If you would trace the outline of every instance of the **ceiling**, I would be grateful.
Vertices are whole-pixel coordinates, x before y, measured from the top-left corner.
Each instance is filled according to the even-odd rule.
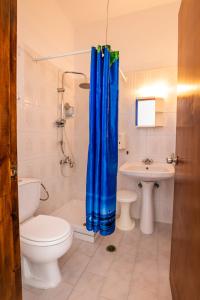
[[[93,22],[99,21],[105,19],[106,13],[107,0],[73,0],[69,1],[63,0],[57,0],[60,6],[63,11],[68,17],[71,22],[76,26]],[[113,18],[132,13],[136,11],[147,9],[157,6],[164,5],[170,3],[180,1],[178,0],[110,0],[109,9],[109,18]]]

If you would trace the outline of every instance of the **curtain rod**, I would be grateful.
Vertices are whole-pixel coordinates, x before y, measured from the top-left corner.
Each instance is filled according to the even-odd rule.
[[[70,52],[66,52],[61,54],[45,56],[38,57],[34,57],[33,60],[34,61],[39,62],[37,61],[42,61],[54,59],[70,56],[72,56],[86,53],[90,53],[92,51],[89,49],[87,50],[82,50]],[[120,73],[122,77],[125,82],[127,81],[127,79],[123,71],[119,68]]]

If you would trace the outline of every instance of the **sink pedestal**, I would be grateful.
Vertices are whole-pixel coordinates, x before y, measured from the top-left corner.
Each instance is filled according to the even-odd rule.
[[[145,234],[152,234],[154,230],[154,214],[153,195],[153,190],[155,182],[148,182],[142,181],[142,205],[141,212],[140,227],[141,231]]]

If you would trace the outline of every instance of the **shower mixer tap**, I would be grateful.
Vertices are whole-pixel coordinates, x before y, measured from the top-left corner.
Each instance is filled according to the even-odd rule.
[[[58,97],[60,108],[60,114],[59,118],[55,121],[56,128],[60,128],[61,132],[61,139],[59,143],[60,147],[63,157],[60,161],[60,166],[61,172],[64,177],[67,177],[68,175],[65,176],[63,169],[63,166],[67,166],[71,168],[73,168],[75,165],[73,154],[70,148],[70,146],[68,138],[66,132],[65,134],[65,129],[66,119],[71,118],[69,117],[74,117],[75,113],[75,110],[73,106],[68,103],[68,102],[64,103],[64,95],[65,91],[64,84],[64,78],[66,74],[72,74],[81,76],[84,78],[84,82],[81,82],[79,85],[80,88],[85,89],[90,89],[90,85],[88,80],[86,74],[85,74],[81,72],[70,71],[66,71],[62,73],[62,75],[61,82],[62,86],[57,88],[57,92],[61,95]],[[65,135],[67,143],[68,143],[69,150],[71,154],[71,158],[70,156],[66,154],[64,144],[64,135]]]

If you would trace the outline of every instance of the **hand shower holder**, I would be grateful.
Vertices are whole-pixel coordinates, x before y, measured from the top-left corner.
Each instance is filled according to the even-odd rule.
[[[63,128],[65,126],[66,120],[62,118],[61,119],[57,119],[55,123],[57,128]]]

